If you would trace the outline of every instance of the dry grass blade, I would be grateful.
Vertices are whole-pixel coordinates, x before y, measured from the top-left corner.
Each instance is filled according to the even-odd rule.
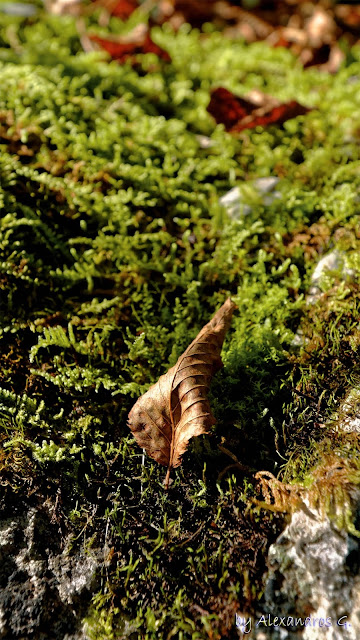
[[[138,399],[129,414],[128,424],[138,444],[155,460],[168,468],[165,480],[165,488],[168,488],[171,469],[181,464],[181,457],[187,448],[189,440],[193,437],[206,433],[215,422],[207,396],[211,378],[222,366],[220,354],[226,332],[230,325],[232,314],[236,306],[229,298],[222,306],[180,357],[175,365],[165,374],[142,396]]]

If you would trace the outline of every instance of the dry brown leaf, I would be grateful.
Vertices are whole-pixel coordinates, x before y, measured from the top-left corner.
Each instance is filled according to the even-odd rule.
[[[154,460],[168,467],[164,485],[168,488],[171,469],[180,465],[182,454],[186,451],[189,441],[192,437],[207,433],[215,422],[207,396],[211,378],[222,366],[220,354],[226,332],[230,325],[232,314],[236,306],[229,298],[202,329],[194,340],[180,357],[175,365],[165,374],[142,396],[137,401],[128,416],[128,424],[137,442]]]

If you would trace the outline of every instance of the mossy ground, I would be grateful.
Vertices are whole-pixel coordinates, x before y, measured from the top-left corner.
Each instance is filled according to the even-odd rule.
[[[7,511],[21,499],[47,505],[64,534],[72,530],[75,545],[105,545],[109,550],[88,617],[88,634],[95,638],[232,638],[235,613],[261,606],[266,550],[282,528],[282,516],[255,507],[256,483],[252,471],[267,470],[287,482],[304,484],[324,459],[344,461],[353,478],[359,477],[358,433],[346,434],[334,428],[334,413],[350,390],[359,386],[360,309],[359,218],[360,150],[360,48],[350,50],[340,71],[333,76],[314,69],[304,70],[286,49],[230,41],[208,28],[206,36],[185,26],[176,35],[166,27],[153,29],[153,39],[171,54],[171,64],[151,54],[139,56],[135,67],[109,62],[104,53],[83,53],[73,17],[45,16],[42,12],[26,19],[0,14],[0,206],[1,368],[0,372],[2,505]],[[211,402],[218,423],[210,436],[194,439],[168,493],[162,489],[164,469],[142,455],[126,425],[127,413],[138,396],[172,364],[229,294],[239,306],[223,350],[224,368],[212,383]],[[206,112],[210,90],[220,84],[241,95],[256,87],[285,101],[295,98],[314,110],[281,126],[246,131],[234,139]],[[313,304],[305,303],[311,274],[320,257],[335,247],[344,254],[353,274],[346,284],[338,271],[323,281],[323,295]],[[237,184],[252,207],[250,214],[232,221],[218,199]],[[250,185],[253,178],[278,175],[280,197],[265,207]],[[109,27],[115,34],[127,28],[114,18]],[[241,471],[224,448],[252,469]],[[293,339],[300,326],[304,340],[301,347]],[[209,136],[211,145],[202,144],[202,136]]]

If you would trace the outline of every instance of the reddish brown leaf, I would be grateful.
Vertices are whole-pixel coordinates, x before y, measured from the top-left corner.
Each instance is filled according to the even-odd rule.
[[[236,124],[244,119],[249,114],[249,103],[245,100],[236,96],[225,88],[221,87],[212,91],[210,102],[207,108],[208,112],[212,115],[218,124],[220,123],[224,124],[227,131],[231,130]]]
[[[167,489],[171,469],[180,465],[182,454],[186,451],[189,441],[192,437],[207,433],[215,422],[207,396],[211,378],[222,365],[220,354],[225,334],[230,325],[232,314],[236,306],[229,298],[204,327],[171,369],[165,374],[142,396],[137,401],[128,416],[128,424],[138,444],[156,461],[168,467],[165,483]]]
[[[270,96],[264,96],[263,104],[259,106],[259,102],[239,97],[222,87],[211,91],[211,98],[207,110],[214,118],[218,124],[220,123],[224,124],[227,131],[236,132],[260,126],[264,127],[270,124],[281,124],[287,120],[306,113],[311,109],[302,105],[295,101],[281,104]]]
[[[171,61],[169,54],[155,43],[153,41],[147,31],[143,29],[140,32],[138,30],[126,38],[102,38],[94,34],[89,36],[92,41],[96,43],[110,54],[112,58],[120,63],[122,63],[129,59],[133,59],[137,54],[154,53],[160,58],[167,61]]]
[[[110,14],[119,18],[125,21],[139,6],[137,0],[103,0],[102,4],[107,8]]]
[[[341,26],[343,28],[351,30],[354,34],[359,35],[360,31],[360,8],[359,3],[355,3],[352,7],[350,2],[343,6],[340,4],[335,7],[335,15],[336,19]]]

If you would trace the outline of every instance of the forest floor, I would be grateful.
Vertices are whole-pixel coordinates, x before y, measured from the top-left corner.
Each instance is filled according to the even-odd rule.
[[[357,536],[354,496],[360,479],[359,435],[360,377],[360,44],[360,11],[355,7],[333,3],[248,3],[244,8],[231,3],[118,2],[56,3],[0,3],[0,395],[1,543],[15,521],[23,541],[31,539],[30,521],[40,541],[20,567],[15,536],[11,547],[18,569],[7,559],[1,570],[2,632],[16,638],[60,638],[79,632],[97,640],[180,638],[184,640],[235,638],[235,613],[262,611],[267,552],[304,496],[339,527]],[[167,491],[162,486],[166,468],[142,453],[128,427],[126,418],[135,401],[170,368],[229,296],[237,306],[222,352],[223,368],[213,377],[209,399],[216,422],[209,434],[192,439]],[[93,563],[85,590],[62,594],[54,558],[66,551],[67,557]],[[48,581],[34,596],[34,584],[32,563],[40,562]]]

